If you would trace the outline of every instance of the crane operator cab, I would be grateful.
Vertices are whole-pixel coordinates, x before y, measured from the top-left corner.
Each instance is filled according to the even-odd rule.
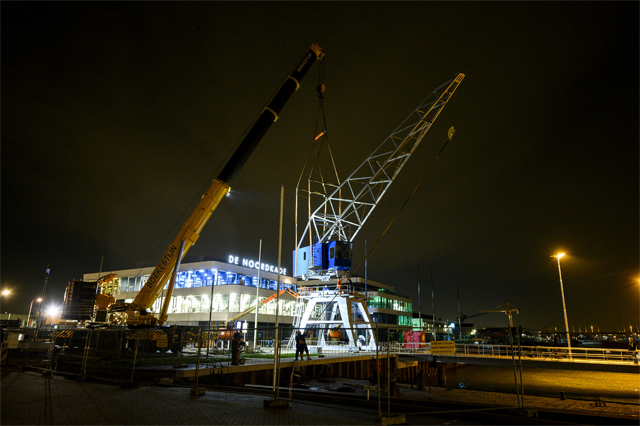
[[[328,243],[328,270],[345,271],[350,269],[352,257],[352,248],[353,244],[351,242],[341,241],[332,241]]]
[[[347,271],[351,268],[352,260],[352,251],[353,243],[348,241],[331,241],[327,242],[318,242],[310,246],[300,248],[293,253],[294,257],[294,264],[297,259],[297,276],[303,279],[316,278],[327,279],[331,276],[336,276],[340,274],[340,271]]]

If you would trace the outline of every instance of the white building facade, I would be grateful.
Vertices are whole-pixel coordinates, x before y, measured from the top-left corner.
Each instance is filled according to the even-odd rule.
[[[261,301],[276,293],[278,276],[277,266],[229,256],[228,262],[208,261],[181,264],[177,275],[175,287],[169,304],[167,325],[208,325],[210,320],[215,324],[221,324],[256,303],[256,297]],[[116,281],[120,291],[113,296],[118,300],[132,301],[155,268],[149,268],[108,271],[117,275]],[[279,324],[291,324],[295,301],[293,297],[285,293],[280,297]],[[267,326],[275,323],[276,299],[258,307],[258,326]],[[296,279],[286,275],[287,269],[280,269],[280,289],[296,290]],[[154,313],[159,313],[165,297],[166,287],[150,309]],[[83,280],[95,280],[99,278],[99,273],[90,273],[83,276]],[[242,318],[253,326],[255,312]],[[258,267],[260,276],[258,290]]]
[[[178,272],[176,282],[169,305],[167,325],[208,326],[211,320],[212,325],[222,325],[235,316],[256,303],[256,297],[261,301],[277,293],[278,270],[277,266],[231,255],[225,261],[209,261],[182,263]],[[410,297],[396,293],[393,286],[369,280],[366,286],[367,309],[374,323],[398,326],[409,329],[412,327],[412,301]],[[132,302],[155,268],[154,267],[111,271],[100,273],[88,273],[83,275],[84,280],[95,280],[109,273],[117,274],[116,283],[119,290],[114,297],[125,302]],[[287,289],[297,291],[298,286],[311,287],[337,286],[337,279],[332,279],[327,282],[313,281],[299,281],[295,278],[287,275],[287,268],[280,268],[280,290]],[[279,324],[284,326],[293,324],[296,304],[295,298],[289,294],[285,293],[279,297]],[[258,307],[258,327],[269,327],[275,325],[276,298]],[[241,317],[237,326],[247,329],[254,329],[255,311]],[[365,279],[360,277],[353,277],[351,282],[352,290],[365,295]],[[164,302],[166,287],[150,309],[153,313],[158,314]]]

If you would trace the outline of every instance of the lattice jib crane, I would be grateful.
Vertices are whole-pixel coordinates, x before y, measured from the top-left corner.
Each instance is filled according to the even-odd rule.
[[[327,280],[332,276],[343,276],[351,267],[353,240],[418,146],[454,93],[465,76],[460,73],[453,78],[434,90],[356,169],[346,180],[333,186],[333,192],[321,195],[323,200],[317,208],[310,213],[307,224],[297,245],[293,254],[294,272],[297,278]],[[349,228],[351,235],[346,235]]]

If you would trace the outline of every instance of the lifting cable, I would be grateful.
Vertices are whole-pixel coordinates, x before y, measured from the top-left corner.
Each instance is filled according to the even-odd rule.
[[[315,143],[321,136],[326,135],[326,119],[324,111],[324,93],[325,87],[323,83],[324,79],[324,60],[318,63],[318,69],[319,69],[317,90],[318,94],[318,111],[316,114],[316,120],[313,135],[313,143],[306,160],[298,180],[297,188],[299,188],[305,171],[309,163],[309,159],[315,148],[316,162],[317,164],[319,154],[322,149],[322,144],[320,145],[320,149],[316,149]],[[320,117],[322,117],[323,125],[323,131],[318,134],[318,126]],[[313,169],[315,167],[315,163]]]
[[[318,63],[318,83],[316,88],[318,100],[318,106],[311,147],[304,165],[299,177],[296,188],[296,196],[300,195],[299,191],[301,187],[302,180],[308,167],[309,173],[307,180],[307,188],[302,190],[307,193],[308,222],[311,215],[311,184],[314,172],[319,174],[319,183],[322,187],[323,194],[326,198],[327,193],[328,193],[324,174],[320,160],[321,155],[326,142],[326,144],[337,185],[340,186],[340,180],[327,133],[327,121],[324,104],[324,95],[326,87],[324,84],[324,74],[325,60]],[[309,223],[309,238],[312,239],[313,229]],[[298,213],[298,198],[296,198],[296,218]],[[310,160],[312,153],[315,158],[312,163]],[[298,244],[296,234],[296,245]]]
[[[361,261],[358,265],[348,277],[347,279],[351,278],[373,251],[382,238],[390,228],[398,216],[404,208],[408,203],[411,198],[415,193],[445,148],[455,132],[455,128],[451,126],[448,131],[448,137],[434,161],[434,162],[429,165],[425,171],[422,177],[417,184],[406,200],[394,216],[391,221],[387,227],[369,251]]]

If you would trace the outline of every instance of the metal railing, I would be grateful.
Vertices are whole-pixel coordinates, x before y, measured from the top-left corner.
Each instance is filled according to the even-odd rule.
[[[527,360],[556,361],[563,362],[570,361],[588,363],[633,363],[635,358],[634,354],[625,349],[601,348],[571,348],[571,359],[567,348],[550,346],[528,346],[514,347],[512,352],[511,345],[487,345],[465,344],[456,344],[455,356],[495,358],[510,358],[514,356]],[[395,342],[390,349],[394,353],[431,354],[429,343],[403,343]]]
[[[227,331],[213,330],[218,336],[208,333],[207,327],[195,327],[185,344],[175,351],[161,345],[153,330],[85,330],[86,337],[79,339],[66,330],[42,330],[35,342],[24,341],[10,353],[12,363],[46,370],[51,374],[65,373],[85,377],[95,377],[124,382],[154,382],[160,377],[172,377],[168,370],[176,370],[175,376],[182,379],[198,377],[201,385],[232,382],[243,365],[263,365],[249,370],[254,371],[274,370],[263,377],[274,375],[274,383],[291,389],[292,370],[313,365],[358,361],[369,367],[375,365],[380,374],[380,379],[373,372],[365,386],[377,395],[379,413],[384,408],[390,413],[390,389],[396,388],[395,379],[404,391],[410,382],[415,385],[420,377],[427,385],[455,388],[456,383],[441,383],[440,368],[446,373],[447,365],[443,363],[438,367],[432,367],[425,356],[424,362],[399,363],[386,355],[417,354],[431,355],[430,344],[389,341],[390,337],[398,336],[399,330],[378,328],[374,326],[377,343],[374,348],[355,348],[343,341],[319,342],[314,338],[306,338],[311,361],[295,360],[296,350],[286,348],[289,337],[296,329],[282,327],[279,331],[280,350],[274,354],[275,327],[261,328],[240,334],[243,338],[241,348],[234,358],[233,342]],[[476,357],[511,360],[512,356],[535,361],[629,364],[633,362],[633,354],[623,349],[593,348],[572,348],[573,359],[569,361],[567,347],[525,346],[512,348],[508,345],[480,345],[455,343],[455,357],[468,358]],[[527,398],[536,394],[535,375],[519,372],[519,379],[514,379],[509,366],[496,368],[497,374],[475,376],[487,390],[498,386],[501,390],[486,396],[488,405],[514,406],[517,397],[519,406],[525,406],[532,407],[539,403]],[[591,379],[580,379],[595,389],[602,385],[598,377]],[[391,365],[403,371],[404,378],[391,374]],[[518,396],[508,392],[513,388],[511,380],[516,382]],[[254,332],[258,333],[257,348],[252,348]],[[322,371],[336,371],[323,366],[317,369],[319,377]],[[316,369],[306,369],[308,375]],[[467,398],[479,398],[474,394]],[[469,374],[477,370],[469,369]]]
[[[358,347],[344,340],[322,341],[314,337],[306,339],[309,356],[298,354],[296,348],[287,348],[288,338],[298,330],[281,327],[278,332],[280,343],[277,353],[273,338],[276,334],[273,326],[234,335],[234,331],[222,330],[208,331],[206,327],[190,327],[178,343],[165,337],[160,330],[139,330],[111,329],[41,330],[37,339],[31,342],[24,330],[18,330],[25,338],[9,355],[12,363],[41,369],[52,374],[61,373],[74,374],[82,378],[89,376],[130,383],[155,381],[158,374],[167,374],[167,369],[175,370],[176,377],[201,377],[207,384],[231,377],[224,374],[242,372],[244,365],[264,366],[258,370],[272,369],[279,372],[285,369],[308,365],[348,362],[350,358],[358,361],[377,358],[386,365],[388,361],[381,361],[386,355],[416,354],[431,355],[430,343],[414,343],[389,341],[390,337],[399,335],[397,330],[374,328],[377,344]],[[573,357],[569,360],[567,347],[525,346],[512,348],[508,345],[459,344],[450,345],[456,347],[453,356],[460,358],[487,358],[509,360],[513,357],[532,361],[621,364],[629,364],[634,361],[633,354],[623,349],[593,348],[572,348]],[[252,348],[254,331],[259,337],[256,348]],[[362,332],[359,327],[353,332]]]

